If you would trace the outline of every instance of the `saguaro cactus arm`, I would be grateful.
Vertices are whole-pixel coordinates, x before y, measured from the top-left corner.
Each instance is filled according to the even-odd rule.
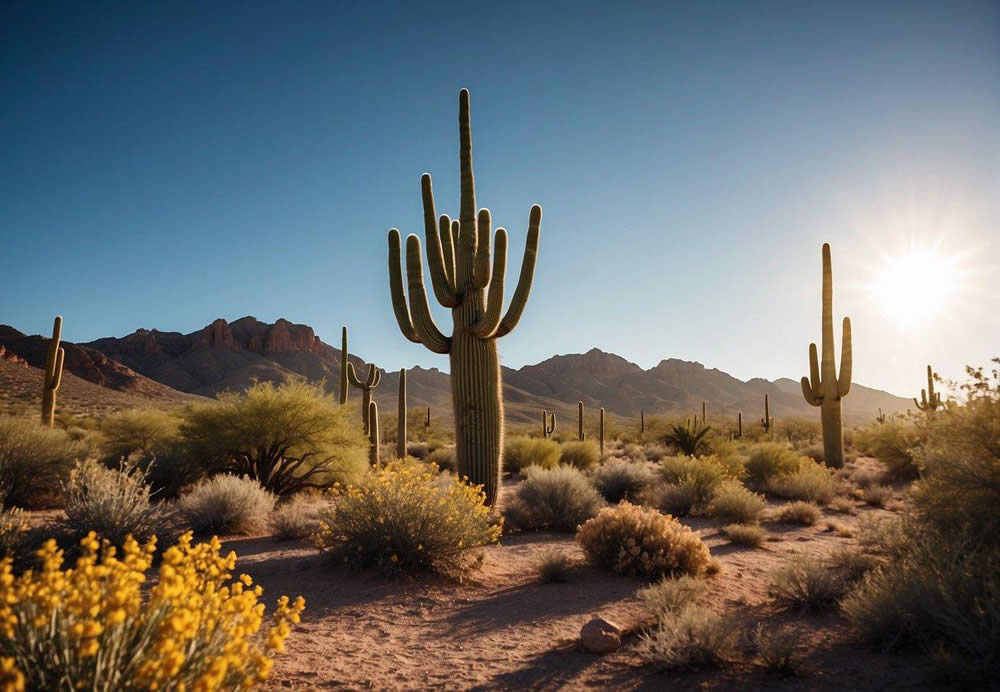
[[[540,206],[534,204],[530,210],[529,221],[529,227],[522,264],[520,276],[506,314],[502,320],[494,336],[501,337],[511,332],[516,326],[526,305],[531,289],[536,261],[542,211]]]
[[[348,338],[347,327],[343,325],[342,330],[341,369],[340,376],[340,384],[339,401],[341,405],[346,404],[349,394],[348,367],[349,363],[348,356]]]
[[[363,381],[358,378],[353,363],[348,363],[347,368],[348,378],[352,386],[364,390],[371,389],[377,387],[381,379],[381,372],[373,363],[369,363],[366,379]]]
[[[853,355],[851,323],[849,317],[844,317],[842,324],[842,332],[841,357],[840,370],[838,378],[838,393],[841,398],[845,397],[850,391],[852,380]]]
[[[444,307],[455,307],[458,303],[454,276],[447,270],[450,263],[453,271],[453,258],[449,257],[451,254],[449,228],[443,224],[443,235],[447,240],[448,252],[444,250],[435,210],[431,179],[430,175],[425,173],[421,178],[421,182],[425,228],[425,237],[427,244],[428,267],[431,277],[433,290],[438,301]]]

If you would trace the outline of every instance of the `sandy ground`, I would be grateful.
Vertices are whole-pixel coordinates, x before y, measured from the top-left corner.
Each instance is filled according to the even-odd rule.
[[[308,600],[303,621],[287,642],[288,652],[277,659],[270,688],[304,690],[336,688],[501,690],[610,689],[618,690],[705,689],[785,689],[806,690],[916,689],[927,687],[927,664],[919,658],[869,652],[851,643],[842,616],[779,611],[767,595],[770,573],[796,552],[820,558],[855,541],[826,530],[822,522],[810,527],[764,524],[773,536],[761,549],[749,549],[730,544],[711,519],[684,520],[700,534],[723,569],[708,579],[712,608],[737,617],[747,630],[760,621],[791,627],[801,634],[801,646],[807,661],[801,676],[784,679],[764,671],[747,644],[739,660],[721,670],[666,674],[644,663],[637,652],[638,636],[630,636],[621,650],[603,657],[586,653],[578,648],[579,629],[594,614],[635,629],[648,618],[635,593],[645,582],[608,575],[586,565],[572,535],[543,533],[504,537],[502,545],[487,548],[483,568],[461,584],[428,577],[389,582],[373,573],[358,573],[330,565],[305,543],[282,543],[269,538],[238,538],[226,542],[239,556],[237,571],[246,571],[265,587],[269,601],[279,594],[302,595]],[[569,584],[538,584],[533,570],[542,556],[553,549],[567,553],[578,563]],[[825,517],[855,527],[860,516],[888,512],[859,505],[859,517],[827,512]]]

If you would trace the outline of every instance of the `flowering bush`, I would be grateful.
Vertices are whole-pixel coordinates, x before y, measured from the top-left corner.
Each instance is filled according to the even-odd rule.
[[[621,575],[657,578],[667,575],[697,575],[706,568],[710,560],[709,550],[697,535],[670,516],[651,509],[623,502],[616,506],[603,509],[598,515],[581,526],[577,534],[577,539],[588,559],[594,565]]]
[[[484,504],[484,496],[480,486],[471,486],[453,477],[439,474],[418,463],[403,460],[375,469],[360,484],[343,489],[334,486],[334,505],[322,514],[321,528],[315,539],[318,548],[331,554],[338,561],[357,568],[375,567],[390,573],[424,570],[447,574],[459,574],[468,569],[473,557],[471,550],[498,541],[503,523],[498,522]]]
[[[62,569],[63,554],[50,539],[38,553],[42,568],[14,577],[9,557],[0,562],[0,584],[4,597],[0,605],[0,685],[5,689],[77,689],[97,690],[168,689],[212,690],[222,688],[250,687],[268,677],[272,664],[270,652],[282,652],[291,623],[297,623],[305,602],[300,597],[291,605],[285,595],[278,600],[265,643],[251,641],[264,623],[264,604],[258,602],[262,591],[246,574],[230,582],[236,554],[221,556],[219,540],[193,545],[191,533],[184,534],[176,545],[164,551],[158,581],[144,600],[142,590],[155,548],[155,537],[142,546],[130,537],[124,543],[120,558],[114,547],[90,534],[81,541],[81,555],[72,569]]]

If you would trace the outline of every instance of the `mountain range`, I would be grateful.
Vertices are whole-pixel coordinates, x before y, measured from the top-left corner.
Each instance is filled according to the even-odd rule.
[[[280,319],[271,325],[249,316],[230,322],[218,318],[204,328],[188,334],[141,329],[121,338],[109,337],[75,345],[65,342],[67,371],[95,385],[160,401],[212,397],[225,390],[241,390],[255,380],[279,381],[297,375],[312,380],[325,379],[330,390],[338,386],[340,370],[340,350],[322,341],[311,327]],[[711,415],[735,416],[741,410],[749,421],[763,417],[763,395],[768,394],[772,416],[818,416],[802,397],[799,382],[785,378],[773,381],[757,378],[745,381],[695,362],[667,358],[648,370],[616,355],[595,348],[581,354],[556,355],[544,361],[516,369],[502,368],[507,419],[516,422],[536,421],[542,408],[555,411],[563,421],[575,419],[577,400],[592,410],[603,406],[613,416],[636,417],[642,409],[648,414],[687,414],[699,411],[704,400]],[[407,371],[409,407],[431,406],[444,415],[450,415],[450,376],[438,370],[415,367]],[[885,392],[855,384],[844,402],[844,420],[853,424],[872,420],[880,408],[886,415],[906,410],[912,402]],[[8,362],[24,360],[29,367],[42,367],[47,347],[46,337],[25,335],[11,327],[0,325],[0,351]],[[386,371],[374,397],[394,410],[399,373]],[[364,359],[351,353],[350,360],[364,377]]]

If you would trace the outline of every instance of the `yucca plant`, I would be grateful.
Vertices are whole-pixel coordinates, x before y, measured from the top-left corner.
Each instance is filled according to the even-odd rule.
[[[709,447],[707,437],[711,430],[710,426],[699,425],[696,421],[691,421],[686,425],[673,425],[670,431],[664,436],[663,441],[667,444],[673,445],[682,453],[689,456],[696,456],[701,452],[708,451]]]

